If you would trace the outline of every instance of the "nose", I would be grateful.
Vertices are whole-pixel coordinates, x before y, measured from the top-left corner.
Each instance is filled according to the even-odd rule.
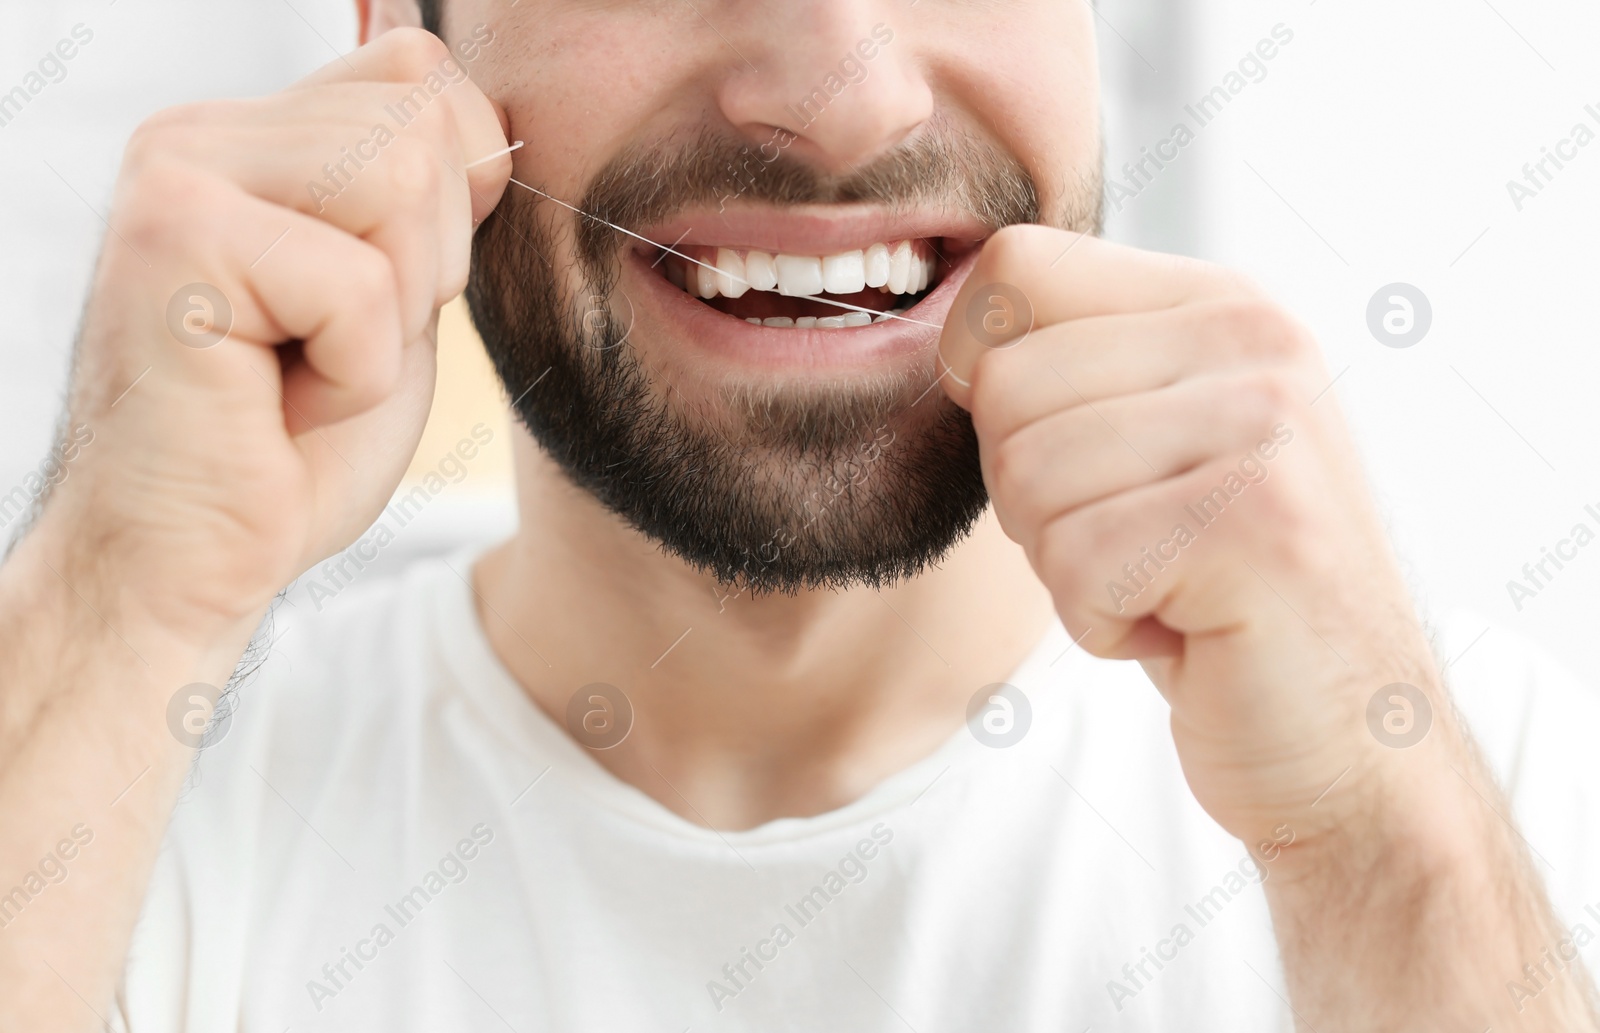
[[[912,52],[911,39],[897,31],[879,3],[860,0],[787,0],[783,3],[751,7],[749,26],[728,41],[742,56],[733,60],[734,72],[720,83],[718,101],[723,114],[739,131],[758,143],[766,143],[779,128],[796,135],[789,152],[831,174],[842,174],[895,147],[933,114],[933,93]]]

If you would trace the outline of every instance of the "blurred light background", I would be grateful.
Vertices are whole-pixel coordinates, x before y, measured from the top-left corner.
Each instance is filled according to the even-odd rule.
[[[1514,603],[1507,586],[1581,523],[1600,533],[1600,319],[1600,139],[1580,148],[1520,210],[1506,187],[1584,124],[1600,134],[1600,6],[1575,0],[1421,0],[1399,5],[1373,0],[1101,0],[1096,9],[1106,94],[1108,178],[1128,188],[1111,203],[1113,238],[1226,263],[1252,274],[1315,330],[1327,355],[1332,391],[1349,416],[1407,575],[1427,613],[1468,609],[1467,624],[1523,631],[1600,686],[1600,655],[1591,648],[1600,611],[1600,541],[1578,551],[1538,594]],[[70,351],[124,142],[147,113],[184,100],[269,93],[354,46],[355,18],[346,0],[61,0],[9,5],[7,32],[0,39],[0,91],[9,90],[79,23],[94,33],[66,70],[0,129],[0,495],[19,483],[45,457],[58,414]],[[509,529],[513,520],[503,401],[460,309],[445,314],[440,395],[412,474],[419,477],[479,421],[492,427],[496,443],[384,553],[382,565]],[[1390,348],[1368,330],[1368,303],[1382,286],[1414,285],[1432,302],[1432,328],[1417,345]],[[1165,168],[1130,183],[1121,166],[1163,151],[1181,123],[1194,135]],[[1215,88],[1239,87],[1203,126],[1188,110]],[[1276,30],[1279,41],[1270,60],[1247,60]]]

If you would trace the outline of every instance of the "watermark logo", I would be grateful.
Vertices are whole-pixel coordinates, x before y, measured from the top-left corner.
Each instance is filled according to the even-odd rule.
[[[232,710],[226,707],[218,714],[218,705],[223,693],[218,687],[205,683],[192,683],[181,688],[170,698],[167,710],[167,721],[170,732],[176,741],[191,749],[199,749],[215,745],[223,739],[231,726]]]
[[[1416,745],[1424,738],[1431,727],[1433,712],[1431,703],[1421,690],[1411,684],[1398,682],[1381,687],[1369,700],[1366,713],[1367,724],[1371,733],[1378,742],[1390,748],[1403,749]]]
[[[967,306],[965,316],[968,330],[977,341],[990,348],[1008,347],[1022,343],[1034,327],[1034,311],[1026,294],[1017,286],[1007,283],[992,283],[979,288],[972,296]]]
[[[997,749],[1013,746],[1024,738],[1032,724],[1031,705],[1026,695],[1016,686],[1005,683],[996,683],[982,687],[970,700],[967,709],[967,725],[974,738],[984,746]]]
[[[1425,294],[1413,285],[1397,282],[1382,287],[1372,296],[1367,307],[1367,322],[1374,339],[1388,348],[1405,348],[1417,344],[1425,337],[1431,327],[1432,315],[1431,304]]]
[[[591,683],[578,689],[569,701],[566,716],[567,727],[573,738],[586,747],[596,750],[610,749],[620,744],[631,731],[634,713],[629,697],[618,687],[605,683]]]
[[[221,290],[208,283],[195,282],[180,288],[170,299],[166,311],[167,323],[170,331],[177,340],[189,347],[197,349],[210,348],[225,339],[231,329],[233,316],[231,305]]]
[[[620,346],[628,340],[634,325],[636,313],[630,297],[619,289],[615,293],[626,305],[627,313],[625,318],[618,319],[609,297],[598,293],[590,295],[579,321],[585,332],[584,345],[593,351],[606,351]]]

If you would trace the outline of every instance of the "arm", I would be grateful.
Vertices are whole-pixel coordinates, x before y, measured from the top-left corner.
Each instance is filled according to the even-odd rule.
[[[1370,800],[1371,827],[1292,847],[1278,860],[1265,886],[1283,956],[1290,994],[1303,1025],[1317,1029],[1408,1030],[1586,1031],[1596,1029],[1593,985],[1569,936],[1553,916],[1527,848],[1507,819],[1510,810],[1478,759],[1463,749],[1448,782],[1421,789],[1408,804],[1424,808],[1406,815],[1401,793],[1389,806]]]
[[[506,146],[500,113],[467,78],[455,82],[388,138],[378,156],[330,189],[325,167],[384,120],[384,108],[454,58],[434,36],[414,30],[391,33],[273,98],[205,104],[162,113],[141,127],[128,147],[75,358],[68,421],[94,433],[0,572],[0,891],[0,1028],[50,1030],[102,1027],[164,830],[194,751],[194,711],[226,681],[272,597],[299,572],[356,538],[390,498],[421,433],[433,389],[433,337],[438,307],[462,290],[468,272],[472,227],[496,205],[511,168],[508,157],[465,168]]]
[[[1275,828],[1295,833],[1265,886],[1301,1026],[1317,1030],[1596,1030],[1587,977],[1575,964],[1531,1001],[1513,1001],[1506,987],[1562,938],[1518,834],[1453,707],[1376,515],[1314,341],[1304,329],[1237,275],[1198,262],[1150,254],[1043,227],[1013,227],[993,236],[954,303],[941,340],[947,394],[972,412],[989,489],[1003,528],[1024,547],[1069,630],[1097,655],[1139,660],[1171,706],[1173,736],[1190,788],[1210,816],[1246,844],[1273,844]],[[1396,695],[1410,708],[1411,726],[1384,724]]]
[[[0,1007],[6,1026],[37,1029],[101,1028],[168,816],[192,757],[192,750],[168,730],[168,700],[188,683],[224,684],[252,629],[248,618],[203,645],[142,612],[136,593],[105,590],[110,581],[79,542],[62,541],[53,522],[36,527],[0,571],[0,801],[0,983],[9,989]]]

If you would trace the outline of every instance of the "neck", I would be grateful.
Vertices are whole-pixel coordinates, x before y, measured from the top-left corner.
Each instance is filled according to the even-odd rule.
[[[750,597],[723,586],[667,554],[574,487],[521,431],[517,436],[521,528],[516,536],[484,557],[475,569],[481,619],[495,652],[539,707],[563,724],[569,698],[581,686],[600,681],[623,689],[635,709],[632,730],[619,746],[590,753],[611,772],[688,820],[720,829],[747,828],[778,817],[815,815],[841,806],[936,749],[962,725],[968,700],[982,686],[1003,680],[1035,644],[1051,618],[1051,602],[1021,553],[989,516],[936,567],[894,588],[803,591],[794,595]]]

